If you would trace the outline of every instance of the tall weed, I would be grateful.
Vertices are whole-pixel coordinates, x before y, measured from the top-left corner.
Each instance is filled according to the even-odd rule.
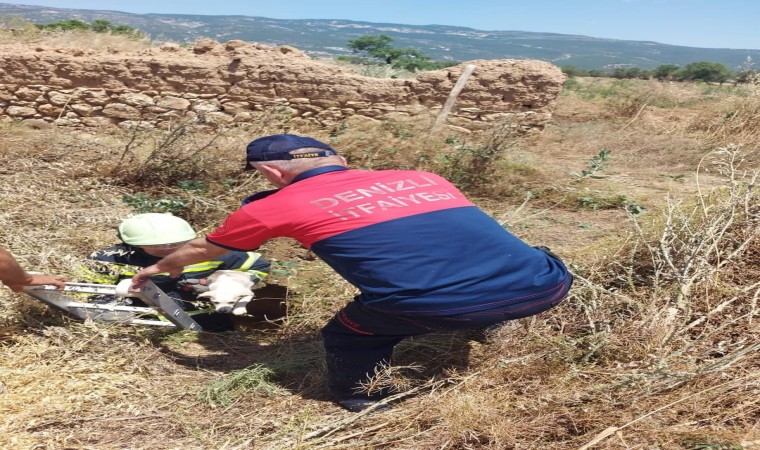
[[[451,147],[451,151],[438,156],[434,164],[435,170],[462,190],[475,195],[494,194],[492,189],[495,179],[499,176],[496,168],[497,162],[503,158],[506,152],[516,144],[518,139],[512,132],[511,123],[507,121],[496,127],[483,143],[477,144],[471,143],[459,136],[450,137],[445,142]]]
[[[742,95],[733,95],[726,98],[720,112],[706,125],[706,129],[712,142],[742,143],[747,144],[758,142],[756,131],[760,129],[760,74],[749,78],[748,83],[741,87]]]
[[[41,30],[27,20],[14,16],[0,16],[0,43],[36,44],[54,47],[72,48],[83,50],[101,50],[107,48],[113,51],[120,51],[127,52],[143,50],[152,47],[152,41],[146,36],[105,33],[88,30]]]
[[[209,177],[214,166],[214,158],[210,150],[214,148],[216,143],[228,130],[219,127],[209,135],[194,132],[190,118],[164,130],[144,130],[139,127],[133,127],[130,131],[129,140],[124,147],[117,164],[113,169],[112,175],[124,184],[143,187],[174,186],[184,183],[190,183]]]

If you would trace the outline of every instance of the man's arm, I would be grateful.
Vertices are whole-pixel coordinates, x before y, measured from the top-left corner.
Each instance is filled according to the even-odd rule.
[[[26,272],[9,252],[0,247],[0,281],[12,290],[16,292],[20,291],[24,286],[41,285],[52,285],[59,289],[64,288],[65,277],[39,274],[30,274]]]
[[[210,243],[203,237],[199,237],[189,242],[176,250],[153,265],[140,270],[132,279],[132,284],[130,289],[137,290],[146,283],[151,276],[161,273],[168,273],[172,277],[176,277],[180,275],[185,266],[211,260],[231,251],[222,247]]]

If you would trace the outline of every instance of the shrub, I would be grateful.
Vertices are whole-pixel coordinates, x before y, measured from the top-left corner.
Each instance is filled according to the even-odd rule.
[[[109,20],[99,19],[95,20],[90,24],[80,20],[73,19],[69,20],[59,21],[46,24],[34,24],[39,30],[58,31],[92,31],[98,33],[110,33],[118,35],[123,35],[131,38],[140,39],[145,37],[144,33],[128,25],[120,25],[112,24]]]
[[[485,143],[473,145],[458,136],[450,137],[445,141],[454,151],[442,154],[437,158],[436,171],[448,179],[460,189],[473,194],[484,194],[491,193],[493,182],[497,174],[495,167],[496,162],[502,158],[505,152],[517,142],[512,136],[510,122],[505,122],[491,134]]]
[[[208,136],[194,132],[189,119],[165,130],[145,130],[135,127],[129,131],[131,137],[123,150],[118,163],[113,170],[113,175],[123,184],[148,187],[165,186],[175,186],[179,183],[190,183],[208,176],[213,158],[208,151],[227,130],[219,128]]]

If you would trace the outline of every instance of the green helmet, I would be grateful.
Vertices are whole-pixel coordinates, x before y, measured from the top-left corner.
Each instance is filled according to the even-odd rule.
[[[187,241],[196,237],[196,233],[190,225],[184,220],[171,214],[151,213],[146,213],[137,215],[122,221],[118,228],[119,237],[124,243],[135,246],[155,245],[168,244]]]

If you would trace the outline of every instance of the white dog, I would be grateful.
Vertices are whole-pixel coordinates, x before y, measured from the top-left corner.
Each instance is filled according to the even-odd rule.
[[[208,298],[215,307],[216,311],[222,313],[231,313],[235,315],[245,314],[247,304],[255,297],[251,289],[254,284],[249,275],[245,272],[230,270],[219,270],[208,277],[208,283],[209,291],[201,294],[198,297]]]

